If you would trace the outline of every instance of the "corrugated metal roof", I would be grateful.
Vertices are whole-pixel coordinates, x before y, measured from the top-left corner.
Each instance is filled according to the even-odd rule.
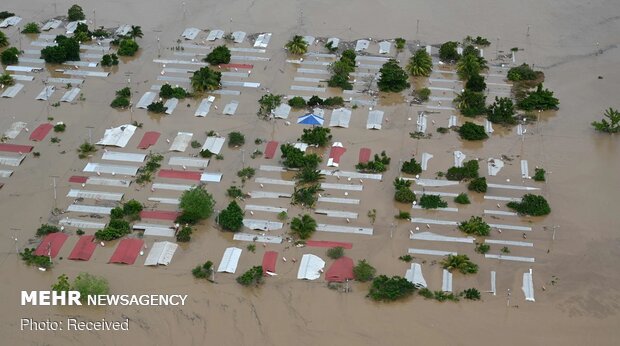
[[[485,258],[502,260],[520,262],[533,263],[535,262],[535,258],[531,257],[511,256],[500,254],[499,255],[493,254],[485,254]]]
[[[54,259],[58,254],[62,246],[69,236],[67,234],[60,232],[52,233],[46,235],[36,249],[34,254],[38,256],[49,256]]]
[[[122,175],[135,176],[139,167],[124,165],[117,165],[97,163],[88,163],[85,167],[83,171],[86,172],[95,172],[107,174],[117,174]]]
[[[533,276],[532,269],[530,269],[529,272],[524,273],[523,276],[523,280],[522,289],[524,293],[526,301],[528,301],[535,302],[534,293],[533,280]]]
[[[80,88],[72,88],[72,89],[68,91],[61,97],[60,101],[63,102],[73,102],[74,99],[80,94],[81,90]]]
[[[321,170],[321,173],[329,176],[332,175],[336,176],[341,177],[356,179],[366,179],[379,180],[383,179],[381,174],[360,173],[356,172],[342,171],[339,170],[335,171],[325,170]]]
[[[62,22],[61,20],[53,19],[52,19],[45,23],[41,29],[43,31],[47,31],[58,28]]]
[[[33,76],[23,75],[10,74],[10,75],[14,80],[19,81],[33,81],[34,79],[34,77]]]
[[[418,288],[426,288],[427,284],[423,276],[421,268],[421,265],[417,263],[412,263],[410,267],[411,268],[406,271],[405,277],[408,281],[412,283]]]
[[[154,59],[153,61],[154,63],[165,64],[173,64],[190,65],[203,66],[207,66],[208,64],[204,62],[187,60],[182,60],[162,59]]]
[[[169,226],[166,225],[156,224],[139,223],[132,226],[133,230],[140,230],[144,231],[144,236],[168,237],[175,237],[175,230]]]
[[[133,125],[126,124],[117,127],[105,130],[104,137],[98,142],[96,144],[100,145],[121,147],[122,148],[126,146],[128,142],[134,134],[137,127]]]
[[[165,112],[166,114],[171,115],[177,106],[179,101],[179,100],[175,98],[170,98],[172,99],[168,99],[163,106],[167,108]]]
[[[73,34],[76,29],[77,29],[77,25],[80,23],[86,23],[85,19],[80,21],[75,21],[69,22],[66,24],[65,25],[66,30],[66,34]]]
[[[232,33],[233,39],[235,43],[242,43],[244,40],[246,36],[246,32],[240,31],[236,31]]]
[[[358,215],[358,213],[345,211],[340,211],[324,209],[315,209],[315,214],[325,215],[329,217],[342,218],[346,218],[357,219]]]
[[[98,66],[98,62],[78,61],[66,61],[62,64],[64,65],[75,66],[84,67],[88,67],[93,68]]]
[[[200,30],[201,29],[189,27],[191,28],[186,28],[181,35],[181,36],[187,40],[194,40],[200,32]]]
[[[22,19],[21,17],[16,16],[13,16],[6,18],[1,22],[0,23],[0,28],[5,28],[9,26],[14,26],[18,24]]]
[[[457,255],[457,252],[450,251],[432,250],[425,249],[409,248],[407,253],[414,254],[438,256]]]
[[[287,208],[275,207],[269,206],[253,205],[249,204],[245,206],[245,210],[254,211],[258,211],[276,213],[287,212]]]
[[[330,41],[333,48],[338,48],[340,40],[339,38],[331,37],[333,38],[328,38],[327,43],[330,43]]]
[[[174,254],[178,247],[175,243],[165,241],[163,242],[156,242],[153,244],[144,264],[145,266],[158,265],[168,265],[171,261]]]
[[[77,243],[68,257],[68,259],[73,260],[79,260],[88,261],[91,257],[95,250],[97,246],[95,239],[94,235],[81,235]]]
[[[164,183],[153,183],[151,187],[155,190],[164,190],[181,191],[185,191],[191,189],[193,185],[174,184]]]
[[[294,186],[295,182],[294,181],[278,179],[274,179],[261,177],[258,177],[254,179],[256,183],[268,184],[277,185],[290,186]]]
[[[259,35],[258,35],[255,41],[254,46],[256,48],[267,48],[267,47],[272,36],[272,33],[264,33]]]
[[[140,100],[136,106],[138,108],[142,109],[146,109],[153,101],[157,95],[157,94],[151,91],[147,91],[140,98]]]
[[[170,82],[183,83],[190,83],[191,80],[190,77],[177,77],[171,76],[159,75],[158,77],[157,75],[157,80],[162,81]]]
[[[326,189],[342,190],[349,191],[362,191],[363,189],[363,185],[357,184],[348,184],[328,183],[321,183],[321,188]]]
[[[355,50],[356,52],[360,51],[365,50],[369,47],[370,41],[361,39],[356,42]]]
[[[222,30],[216,29],[210,31],[207,37],[207,41],[214,41],[217,39],[221,39],[224,35],[224,31]]]
[[[189,157],[171,157],[168,162],[168,165],[175,166],[180,166],[193,167],[204,168],[208,167],[209,159],[205,159]]]
[[[332,113],[329,126],[332,127],[339,127],[348,128],[352,112],[348,109],[344,108],[340,108],[333,110]]]
[[[16,96],[19,91],[24,87],[24,85],[19,83],[16,83],[16,84],[12,86],[7,88],[0,96],[0,97],[7,98],[12,98]]]
[[[208,150],[212,153],[214,154],[218,154],[220,153],[222,148],[225,141],[225,137],[222,137],[208,136],[201,150]]]
[[[210,109],[211,106],[215,99],[215,97],[214,96],[210,96],[202,100],[196,111],[194,115],[200,117],[204,117],[209,113]]]
[[[379,42],[379,53],[382,54],[389,54],[390,52],[391,46],[391,42],[387,41],[381,41],[383,42]]]
[[[302,37],[304,41],[305,42],[306,42],[308,46],[310,46],[314,43],[315,39],[315,37],[313,36],[307,35]]]
[[[242,252],[242,249],[234,247],[228,247],[225,251],[217,271],[220,272],[225,272],[234,274],[236,270],[239,259]]]
[[[15,139],[27,125],[25,122],[21,122],[19,121],[11,124],[11,126],[4,133],[4,137],[6,137],[9,139]]]
[[[115,251],[109,261],[110,263],[114,263],[133,264],[142,250],[144,243],[141,239],[122,239],[118,245]]]
[[[274,172],[286,172],[287,170],[283,167],[279,166],[265,165],[260,165],[259,168],[259,170],[263,171]],[[276,143],[275,145],[277,145],[277,143],[278,142],[273,142]]]
[[[442,282],[442,291],[447,292],[452,292],[452,273],[445,269],[443,269]]]
[[[131,25],[127,24],[126,24],[119,26],[115,31],[115,35],[120,36],[126,36],[131,30]]]
[[[49,86],[45,86],[42,91],[38,94],[35,99],[37,100],[41,100],[46,101],[51,97],[55,90],[55,87],[52,85],[47,85]]]
[[[277,244],[282,243],[283,240],[282,237],[277,236],[265,235],[261,235],[245,233],[235,233],[232,240],[245,241],[263,243],[272,243]]]
[[[96,214],[101,214],[110,215],[112,209],[111,207],[93,206],[89,205],[85,205],[71,204],[67,209],[67,211],[72,212],[78,212]]]
[[[88,177],[86,183],[87,184],[91,185],[112,186],[119,187],[123,187],[125,188],[130,186],[132,180],[113,179],[98,177],[94,176],[96,177]]]
[[[348,257],[344,256],[337,259],[332,264],[326,272],[325,277],[328,282],[343,282],[354,279],[353,269],[354,265],[353,260]]]
[[[291,110],[291,106],[285,103],[282,103],[274,109],[273,114],[275,118],[287,119]]]
[[[352,204],[357,205],[361,202],[360,201],[359,199],[343,198],[329,197],[318,197],[318,202],[334,203],[343,204]]]
[[[222,174],[220,173],[211,173],[205,172],[207,173],[202,173],[200,179],[201,182],[220,182],[222,177]]]
[[[174,198],[154,197],[149,197],[148,200],[151,201],[160,203],[165,204],[178,205],[180,202],[178,198]]]
[[[293,85],[289,88],[292,90],[298,91],[302,91],[319,92],[321,92],[321,93],[326,91],[326,88],[322,87],[303,86]]]
[[[321,224],[317,224],[316,231],[328,232],[343,233],[347,233],[365,235],[373,235],[373,229],[364,227],[355,227],[335,225]]]
[[[464,238],[462,237],[457,237],[445,236],[437,234],[430,232],[423,232],[419,233],[415,233],[410,235],[410,239],[415,240],[435,241],[440,242],[468,243],[473,244],[475,240],[475,238],[469,236]]]
[[[0,170],[0,178],[7,178],[11,176],[13,172],[12,170]]]
[[[266,231],[277,230],[282,229],[283,223],[275,221],[255,219],[243,219],[243,225],[248,228],[253,230],[262,231]]]
[[[76,85],[80,85],[85,81],[82,79],[62,78],[49,78],[45,81],[47,81],[47,83],[68,84]]]
[[[185,132],[178,132],[178,133],[170,147],[169,150],[170,151],[184,152],[192,139],[193,133]]]
[[[253,191],[248,194],[253,198],[291,198],[291,193],[273,192],[264,191],[260,190],[262,191]]]
[[[369,129],[375,129],[380,130],[382,127],[382,123],[384,112],[379,110],[371,110],[373,111],[369,111],[367,123],[366,128]]]
[[[320,278],[321,273],[325,265],[325,261],[324,261],[319,257],[315,255],[309,254],[304,254],[301,260],[297,275],[297,279],[314,280]]]
[[[327,164],[328,167],[338,167],[339,165],[340,160],[342,156],[346,151],[341,142],[334,142],[330,150],[329,156]],[[334,184],[334,188],[339,188],[337,187],[341,184]]]
[[[17,156],[13,156],[1,155],[0,158],[0,165],[12,166],[15,167],[19,166],[26,156],[27,155],[21,155]]]
[[[233,100],[224,107],[223,114],[228,115],[234,115],[236,111],[239,104],[239,102]]]
[[[109,160],[129,162],[136,162],[140,163],[145,161],[146,154],[134,153],[129,153],[109,151],[105,151],[102,157],[103,160]]]
[[[75,189],[71,189],[66,196],[73,198],[79,198],[90,199],[103,200],[120,201],[123,197],[124,193],[119,193],[100,191],[81,190]]]
[[[256,88],[260,87],[260,83],[258,82],[251,82],[231,81],[222,81],[221,84],[224,87],[237,87],[235,86],[250,88]]]
[[[85,220],[69,218],[68,217],[63,219],[59,220],[59,225],[67,227],[72,227],[80,229],[102,229],[105,227],[105,223],[89,221],[90,220]]]
[[[65,70],[64,69],[63,74],[68,75],[78,76],[97,77],[107,77],[109,76],[109,72],[94,71],[76,70]]]

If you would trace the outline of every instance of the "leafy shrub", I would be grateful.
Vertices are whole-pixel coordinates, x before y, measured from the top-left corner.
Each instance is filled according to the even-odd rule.
[[[60,229],[56,226],[47,224],[43,224],[37,229],[36,234],[38,236],[44,236],[49,234],[54,233],[60,232]]]
[[[441,263],[442,267],[450,271],[457,270],[463,274],[472,274],[477,273],[478,269],[478,265],[470,261],[469,256],[462,254],[464,255],[449,255],[444,258]]]
[[[476,117],[474,116],[485,114],[487,109],[486,106],[486,96],[482,92],[478,92],[467,89],[465,89],[462,93],[457,95],[457,96],[454,100],[458,108],[464,116],[471,117]]]
[[[240,284],[244,286],[256,286],[260,285],[263,281],[263,271],[262,266],[254,266],[237,278],[236,281]]]
[[[222,210],[218,216],[218,224],[225,230],[235,232],[239,231],[243,225],[243,220],[244,212],[234,199],[224,210]]]
[[[433,291],[432,291],[427,288],[421,288],[417,293],[426,299],[432,299],[434,298],[434,294]]]
[[[385,172],[387,168],[391,161],[391,158],[387,156],[385,151],[382,151],[380,156],[376,154],[374,156],[374,160],[371,160],[366,163],[359,163],[356,165],[356,169],[362,172],[372,173],[376,173]]]
[[[458,227],[461,231],[465,233],[470,235],[472,234],[480,236],[489,236],[491,228],[481,217],[477,216],[471,216],[469,220],[461,222]]]
[[[179,242],[189,242],[191,239],[191,234],[193,233],[193,229],[192,228],[188,226],[189,227],[184,227],[176,233],[176,240]]]
[[[107,54],[103,55],[101,62],[101,65],[105,67],[115,66],[119,64],[118,56],[116,54],[112,53],[113,54]]]
[[[230,132],[228,135],[228,146],[231,147],[235,147],[242,146],[245,142],[245,137],[242,133],[235,131],[234,132]]]
[[[490,245],[482,243],[477,243],[476,245],[475,252],[482,254],[487,254],[490,249]]]
[[[305,187],[295,187],[292,197],[292,203],[301,205],[307,207],[313,207],[317,201],[317,192],[322,191],[319,184],[315,184]]]
[[[134,199],[133,199],[123,204],[123,214],[126,216],[138,216],[139,214],[143,209],[143,205],[138,201]]]
[[[332,138],[331,133],[331,129],[323,127],[317,126],[319,127],[314,127],[310,129],[303,129],[303,132],[300,138],[302,142],[306,143],[310,145],[316,145],[320,147],[327,145]]]
[[[107,281],[105,278],[96,276],[86,273],[80,273],[74,280],[72,286],[72,290],[79,291],[80,293],[80,300],[83,304],[87,301],[89,296],[106,295],[109,293],[109,286]]]
[[[264,95],[258,100],[260,107],[258,114],[260,116],[266,116],[270,115],[273,110],[281,104],[282,95],[274,95],[270,93]]]
[[[480,177],[478,178],[474,178],[468,185],[468,190],[477,192],[481,193],[485,193],[487,190],[487,185],[486,178],[484,177]]]
[[[191,85],[194,91],[199,93],[219,89],[221,85],[221,72],[215,71],[206,66],[194,72],[191,78]]]
[[[511,99],[506,97],[498,98],[496,96],[494,103],[488,107],[487,112],[487,118],[490,122],[494,123],[505,124],[512,124],[516,123],[516,119],[514,117],[515,112],[513,103]]]
[[[468,79],[465,85],[465,89],[467,89],[476,92],[481,92],[485,90],[486,89],[486,85],[485,80],[483,76],[478,74],[475,74]]]
[[[446,61],[456,61],[461,57],[458,53],[456,48],[458,47],[458,42],[450,41],[448,41],[441,45],[440,49],[439,50],[439,56],[441,60]]]
[[[58,133],[60,132],[64,132],[66,129],[66,124],[62,123],[57,123],[53,128],[54,132]]]
[[[125,97],[121,97],[119,96],[114,99],[110,105],[113,108],[125,108],[129,107],[130,103],[130,102],[129,98]]]
[[[231,53],[229,48],[224,45],[221,45],[217,47],[204,58],[204,61],[210,63],[211,65],[228,64],[231,59]]]
[[[396,38],[395,41],[395,45],[397,50],[399,50],[399,51],[404,49],[406,42],[407,41],[403,38]]]
[[[481,140],[489,138],[484,127],[468,121],[459,128],[459,134],[462,139],[469,140]]]
[[[303,216],[299,217],[294,217],[290,224],[291,232],[299,238],[303,240],[309,239],[316,230],[317,224],[315,220],[308,214],[304,214]]]
[[[181,197],[179,207],[181,210],[181,214],[177,220],[178,223],[185,223],[194,224],[211,216],[215,202],[211,194],[210,194],[200,186],[196,186],[184,192]]]
[[[255,169],[250,167],[246,167],[237,172],[237,176],[241,178],[244,181],[248,179],[251,179],[255,174]]]
[[[455,203],[462,204],[469,204],[471,203],[467,194],[465,193],[461,193],[456,197],[454,199]]]
[[[399,211],[399,213],[394,217],[397,219],[409,220],[411,217],[411,216],[410,212],[404,211]]]
[[[173,87],[169,84],[164,84],[161,88],[159,94],[160,97],[168,99],[170,98],[183,99],[187,97],[188,95],[184,88],[180,87]]]
[[[425,87],[425,88],[418,89],[416,93],[420,101],[424,102],[428,100],[431,94],[431,90],[429,88]]]
[[[324,101],[323,99],[316,95],[314,95],[310,97],[311,98],[307,101],[307,105],[310,107],[320,106],[323,105]]]
[[[479,300],[481,299],[481,295],[479,291],[477,289],[473,288],[471,288],[464,290],[461,294],[463,295],[465,299],[472,300]]]
[[[304,98],[299,96],[292,97],[294,98],[289,99],[288,104],[290,106],[293,108],[304,108],[308,105],[307,104]]]
[[[371,280],[375,277],[376,269],[365,260],[359,260],[357,264],[353,268],[353,273],[355,280],[362,282],[366,282]]]
[[[405,254],[407,255],[403,255],[399,257],[399,260],[403,261],[407,263],[411,262],[413,259],[413,257],[409,254]]]
[[[147,106],[147,110],[150,112],[154,113],[159,114],[165,113],[167,111],[167,107],[165,107],[163,102],[153,102]]]
[[[135,41],[131,39],[122,39],[120,42],[118,51],[117,52],[119,56],[134,56],[137,51],[138,51],[139,47],[139,46],[136,41]]]
[[[340,107],[344,106],[344,100],[343,98],[339,96],[334,96],[336,97],[330,97],[325,99],[323,103],[323,106],[328,107]]]
[[[421,164],[416,161],[414,157],[411,160],[403,162],[401,169],[401,172],[414,175],[422,172],[422,169]]]
[[[599,121],[594,121],[590,124],[596,129],[594,130],[607,133],[616,133],[620,132],[620,114],[617,110],[610,107],[611,108],[607,109],[603,115],[605,117]]]
[[[543,84],[539,83],[535,91],[527,92],[527,96],[519,101],[517,105],[519,108],[527,111],[536,110],[545,110],[558,109],[559,104],[559,100],[553,96],[554,94],[553,92],[547,89],[543,89]]]
[[[469,160],[464,163],[462,167],[453,167],[449,168],[446,174],[446,179],[454,181],[459,181],[465,179],[471,179],[479,177],[478,173],[479,165],[477,160]]]
[[[85,15],[81,6],[74,4],[68,10],[68,20],[71,21],[76,21],[83,20],[85,19]]]
[[[447,202],[443,201],[439,195],[428,194],[423,194],[421,198],[420,199],[419,204],[422,208],[427,209],[447,208]]]
[[[540,182],[546,180],[545,176],[546,172],[543,168],[535,168],[535,173],[532,180]]]
[[[370,288],[368,295],[371,299],[378,301],[393,301],[404,298],[411,295],[415,290],[415,285],[406,279],[398,276],[394,276],[390,278],[384,275],[380,275],[374,279]]]
[[[538,78],[537,73],[528,65],[525,63],[519,66],[511,68],[508,72],[507,76],[508,80],[513,81],[534,80]]]
[[[525,194],[522,198],[521,202],[510,202],[506,205],[512,209],[523,215],[540,216],[546,215],[550,213],[551,209],[547,201],[543,196],[530,194]]]
[[[21,259],[27,264],[25,265],[41,267],[46,269],[52,267],[52,263],[49,256],[41,256],[35,255],[35,249],[25,248],[20,254]]]
[[[380,70],[381,77],[378,79],[377,85],[380,91],[389,92],[399,92],[406,89],[410,87],[410,83],[408,81],[408,76],[406,72],[399,66],[397,60],[391,59],[383,65]]]
[[[14,47],[10,47],[3,51],[0,55],[0,60],[2,64],[7,65],[17,64],[19,59],[20,51],[16,48]]]
[[[336,259],[340,258],[344,256],[344,248],[340,246],[336,246],[338,247],[333,247],[328,249],[326,252],[327,256],[332,259]]]
[[[228,197],[233,198],[238,198],[244,196],[244,194],[242,190],[235,186],[232,186],[228,188],[226,193]]]
[[[192,274],[195,278],[200,279],[205,279],[211,276],[213,272],[213,262],[209,261],[208,261],[203,264],[204,265],[199,265],[192,270]]]

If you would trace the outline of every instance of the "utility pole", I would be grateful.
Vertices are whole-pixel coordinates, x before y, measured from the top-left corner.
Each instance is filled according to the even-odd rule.
[[[93,9],[93,24],[96,30],[97,27],[96,22],[96,11],[97,10]]]
[[[528,23],[526,36],[529,37],[530,35],[530,26]]]
[[[418,19],[417,18],[416,27],[416,36],[419,32],[419,24],[420,20]]]
[[[245,150],[243,149],[241,149],[242,155],[242,168],[245,168]]]
[[[552,240],[555,240],[556,230],[557,228],[561,228],[560,227],[559,225],[555,225],[553,226],[552,227],[553,231],[552,236]]]
[[[59,176],[51,176],[51,177],[53,180],[53,190],[54,204],[54,208],[56,208],[57,196],[57,192],[56,187],[57,189],[56,178]]]

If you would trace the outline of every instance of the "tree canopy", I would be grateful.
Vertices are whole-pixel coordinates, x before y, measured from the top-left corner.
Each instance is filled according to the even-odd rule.
[[[487,118],[490,122],[494,123],[503,124],[512,124],[516,123],[516,119],[514,117],[515,112],[513,103],[511,99],[507,97],[500,98],[496,97],[494,103],[487,108]]]
[[[194,72],[193,76],[191,78],[191,84],[194,91],[198,92],[202,92],[215,90],[220,88],[221,77],[221,73],[213,70],[206,66]]]
[[[9,65],[16,64],[18,63],[20,51],[15,47],[11,47],[6,49],[0,54],[0,61],[5,65]]]
[[[458,61],[456,66],[458,75],[461,80],[467,80],[473,76],[479,75],[481,68],[480,64],[477,57],[472,54],[466,54]]]
[[[307,43],[302,36],[298,35],[295,35],[285,46],[291,54],[300,55],[302,55],[306,53],[308,49],[308,45]]]
[[[464,116],[473,117],[480,115],[485,113],[487,109],[486,106],[486,96],[481,92],[477,92],[467,89],[466,89],[460,94],[458,94],[454,101],[457,105],[457,107],[461,112]]]
[[[470,261],[469,256],[462,254],[460,255],[449,255],[444,258],[441,263],[444,269],[447,269],[448,271],[457,270],[463,274],[472,274],[477,273],[478,269],[478,265]]]
[[[459,224],[458,229],[467,234],[471,235],[471,234],[479,236],[489,236],[491,228],[481,217],[477,216],[471,216],[469,220],[464,221]]]
[[[617,110],[610,107],[610,108],[606,110],[604,114],[604,118],[599,122],[595,121],[590,124],[598,131],[609,133],[616,133],[620,132],[620,112]]]
[[[558,109],[559,104],[559,100],[553,96],[554,94],[553,92],[547,89],[543,89],[543,84],[539,83],[535,91],[527,92],[527,96],[518,102],[517,105],[519,108],[527,111],[536,110],[545,110]]]
[[[368,295],[372,300],[381,301],[393,301],[404,298],[411,295],[415,290],[415,285],[403,277],[395,276],[390,278],[384,275],[381,275],[373,279]]]
[[[68,10],[68,20],[71,21],[76,21],[83,20],[85,19],[85,15],[81,6],[74,4]]]
[[[441,45],[440,49],[439,50],[439,56],[442,61],[456,61],[461,57],[458,53],[456,48],[458,47],[458,42],[450,41],[448,41]]]
[[[522,198],[520,202],[510,202],[506,205],[510,208],[513,209],[520,214],[524,215],[539,216],[547,215],[551,212],[551,208],[546,200],[543,196],[531,194],[525,194]]]
[[[46,62],[51,63],[55,63],[59,64],[69,60],[70,61],[80,61],[79,50],[79,42],[73,38],[69,38],[63,35],[58,35],[55,40],[57,44],[56,46],[48,46],[41,50],[41,56]]]
[[[318,126],[320,127],[314,127],[310,129],[303,129],[303,133],[301,136],[301,141],[310,145],[316,145],[320,147],[323,147],[328,144],[332,137],[331,133],[331,129]]]
[[[410,87],[407,74],[404,70],[400,67],[395,59],[391,59],[384,64],[380,70],[381,76],[377,84],[379,89],[380,90],[386,92],[399,92],[406,89]]]
[[[218,224],[225,230],[235,232],[239,231],[243,225],[243,220],[244,212],[234,199],[225,209],[221,211],[218,217]]]
[[[290,226],[292,233],[298,237],[303,240],[310,238],[312,234],[316,231],[317,224],[315,220],[308,214],[304,214],[301,218],[299,217],[294,217],[291,222]]]
[[[371,265],[365,260],[359,260],[357,264],[353,268],[353,273],[355,280],[362,282],[366,282],[372,280],[376,273],[376,269]]]
[[[9,45],[9,41],[4,32],[0,31],[0,48],[3,47],[5,47]]]
[[[480,140],[487,139],[488,136],[485,130],[484,126],[478,125],[472,122],[466,121],[459,129],[459,134],[462,139],[469,140]]]
[[[220,45],[212,50],[204,59],[204,60],[212,65],[227,64],[230,62],[231,56],[231,52],[229,48],[224,45]]]
[[[200,186],[196,186],[184,192],[181,197],[179,207],[181,210],[181,214],[176,221],[183,223],[195,224],[201,220],[209,218],[212,215],[215,202],[211,194],[210,194]]]
[[[410,59],[408,64],[406,68],[410,75],[415,76],[429,76],[432,70],[432,59],[430,55],[423,49],[418,49],[415,53]]]
[[[119,56],[134,56],[137,51],[138,51],[139,47],[138,43],[132,39],[122,39],[120,42],[118,52],[117,52]]]
[[[485,90],[487,86],[486,85],[485,80],[483,76],[479,74],[474,74],[469,77],[465,85],[465,89],[477,92],[481,92]]]

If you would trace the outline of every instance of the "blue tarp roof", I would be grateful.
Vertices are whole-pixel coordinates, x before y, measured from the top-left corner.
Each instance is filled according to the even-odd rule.
[[[298,124],[313,125],[323,125],[324,121],[324,118],[315,114],[309,113],[305,115],[300,117],[299,117],[297,122]]]

